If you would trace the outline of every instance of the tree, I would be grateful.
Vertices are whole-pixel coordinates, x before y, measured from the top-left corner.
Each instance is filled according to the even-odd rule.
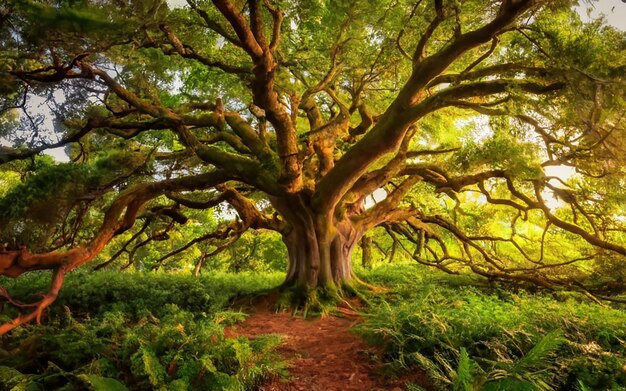
[[[278,231],[289,253],[289,263],[285,285],[334,292],[357,282],[350,263],[352,251],[366,232],[380,226],[416,261],[455,273],[468,269],[485,277],[587,290],[575,265],[614,254],[625,255],[621,185],[623,170],[625,35],[599,21],[583,25],[568,1],[516,0],[464,0],[289,1],[189,0],[184,8],[169,9],[165,1],[10,1],[0,9],[3,65],[1,84],[5,97],[3,131],[18,141],[0,151],[5,170],[20,173],[24,180],[7,190],[2,201],[3,236],[10,246],[0,254],[0,274],[13,278],[32,270],[54,270],[52,287],[33,311],[0,328],[0,334],[39,317],[56,296],[67,272],[94,259],[109,242],[129,229],[128,245],[152,224],[161,224],[163,235],[185,222],[189,209],[209,209],[227,203],[239,216],[189,240],[189,245],[210,242],[217,253],[234,242],[248,229]],[[27,116],[33,97],[47,95],[56,118],[47,133],[40,129],[47,119]],[[72,162],[60,164],[45,163],[36,155],[47,148],[64,146]],[[576,173],[567,179],[547,175],[550,166],[570,167]],[[365,199],[378,189],[385,189],[386,198],[370,206]],[[556,248],[554,241],[574,244],[567,250]]]

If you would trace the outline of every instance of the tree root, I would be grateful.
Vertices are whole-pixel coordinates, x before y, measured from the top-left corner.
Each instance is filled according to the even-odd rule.
[[[302,284],[289,286],[285,285],[279,287],[280,297],[277,303],[278,310],[292,310],[292,317],[297,317],[300,312],[305,320],[309,315],[318,316],[325,316],[337,310],[340,305],[346,308],[354,315],[358,312],[353,302],[348,299],[352,298],[356,298],[361,302],[367,305],[371,304],[371,298],[372,294],[378,294],[387,291],[383,288],[371,285],[361,280],[354,276],[349,282],[345,282],[341,284],[326,284],[311,288]]]

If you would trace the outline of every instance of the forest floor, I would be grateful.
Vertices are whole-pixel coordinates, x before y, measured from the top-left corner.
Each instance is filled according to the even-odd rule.
[[[338,308],[336,314],[304,320],[301,316],[293,318],[289,312],[276,312],[274,304],[268,303],[256,303],[244,311],[250,314],[244,322],[228,330],[226,335],[231,337],[244,336],[252,339],[260,335],[274,334],[282,336],[283,342],[278,351],[288,363],[290,375],[287,379],[274,379],[260,388],[261,391],[381,391],[385,390],[402,391],[406,383],[414,383],[430,389],[425,373],[414,373],[402,378],[390,378],[383,375],[383,366],[374,359],[382,354],[380,350],[368,344],[358,335],[349,330],[361,320],[357,312],[348,308]]]

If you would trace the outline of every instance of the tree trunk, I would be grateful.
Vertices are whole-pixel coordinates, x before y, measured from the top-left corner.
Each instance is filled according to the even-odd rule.
[[[198,260],[194,269],[193,275],[197,278],[200,274],[205,260],[208,254],[207,252],[203,252]]]
[[[339,220],[326,213],[318,213],[308,206],[301,196],[288,203],[282,203],[277,207],[289,225],[283,234],[283,240],[288,250],[289,264],[286,279],[284,285],[288,287],[304,287],[308,289],[315,289],[321,287],[336,287],[340,288],[351,283],[353,279],[351,260],[354,247],[358,242],[362,234],[348,218]]]
[[[362,256],[362,266],[367,269],[371,269],[372,265],[372,240],[371,236],[363,235],[361,240]]]

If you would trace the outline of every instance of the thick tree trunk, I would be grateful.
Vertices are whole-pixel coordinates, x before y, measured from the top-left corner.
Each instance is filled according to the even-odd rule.
[[[338,233],[334,235],[321,236],[313,229],[294,229],[283,237],[288,250],[289,258],[289,265],[285,285],[290,286],[302,285],[311,288],[327,285],[341,285],[345,283],[349,283],[352,278],[351,256],[356,242],[355,238]]]
[[[351,283],[353,277],[351,258],[354,247],[358,242],[362,234],[348,218],[338,220],[324,213],[317,213],[305,203],[303,198],[299,197],[288,204],[282,203],[279,208],[289,226],[283,234],[283,240],[287,248],[289,257],[289,264],[286,279],[284,285],[288,287],[293,286],[305,287],[311,289],[327,286],[339,287]]]

